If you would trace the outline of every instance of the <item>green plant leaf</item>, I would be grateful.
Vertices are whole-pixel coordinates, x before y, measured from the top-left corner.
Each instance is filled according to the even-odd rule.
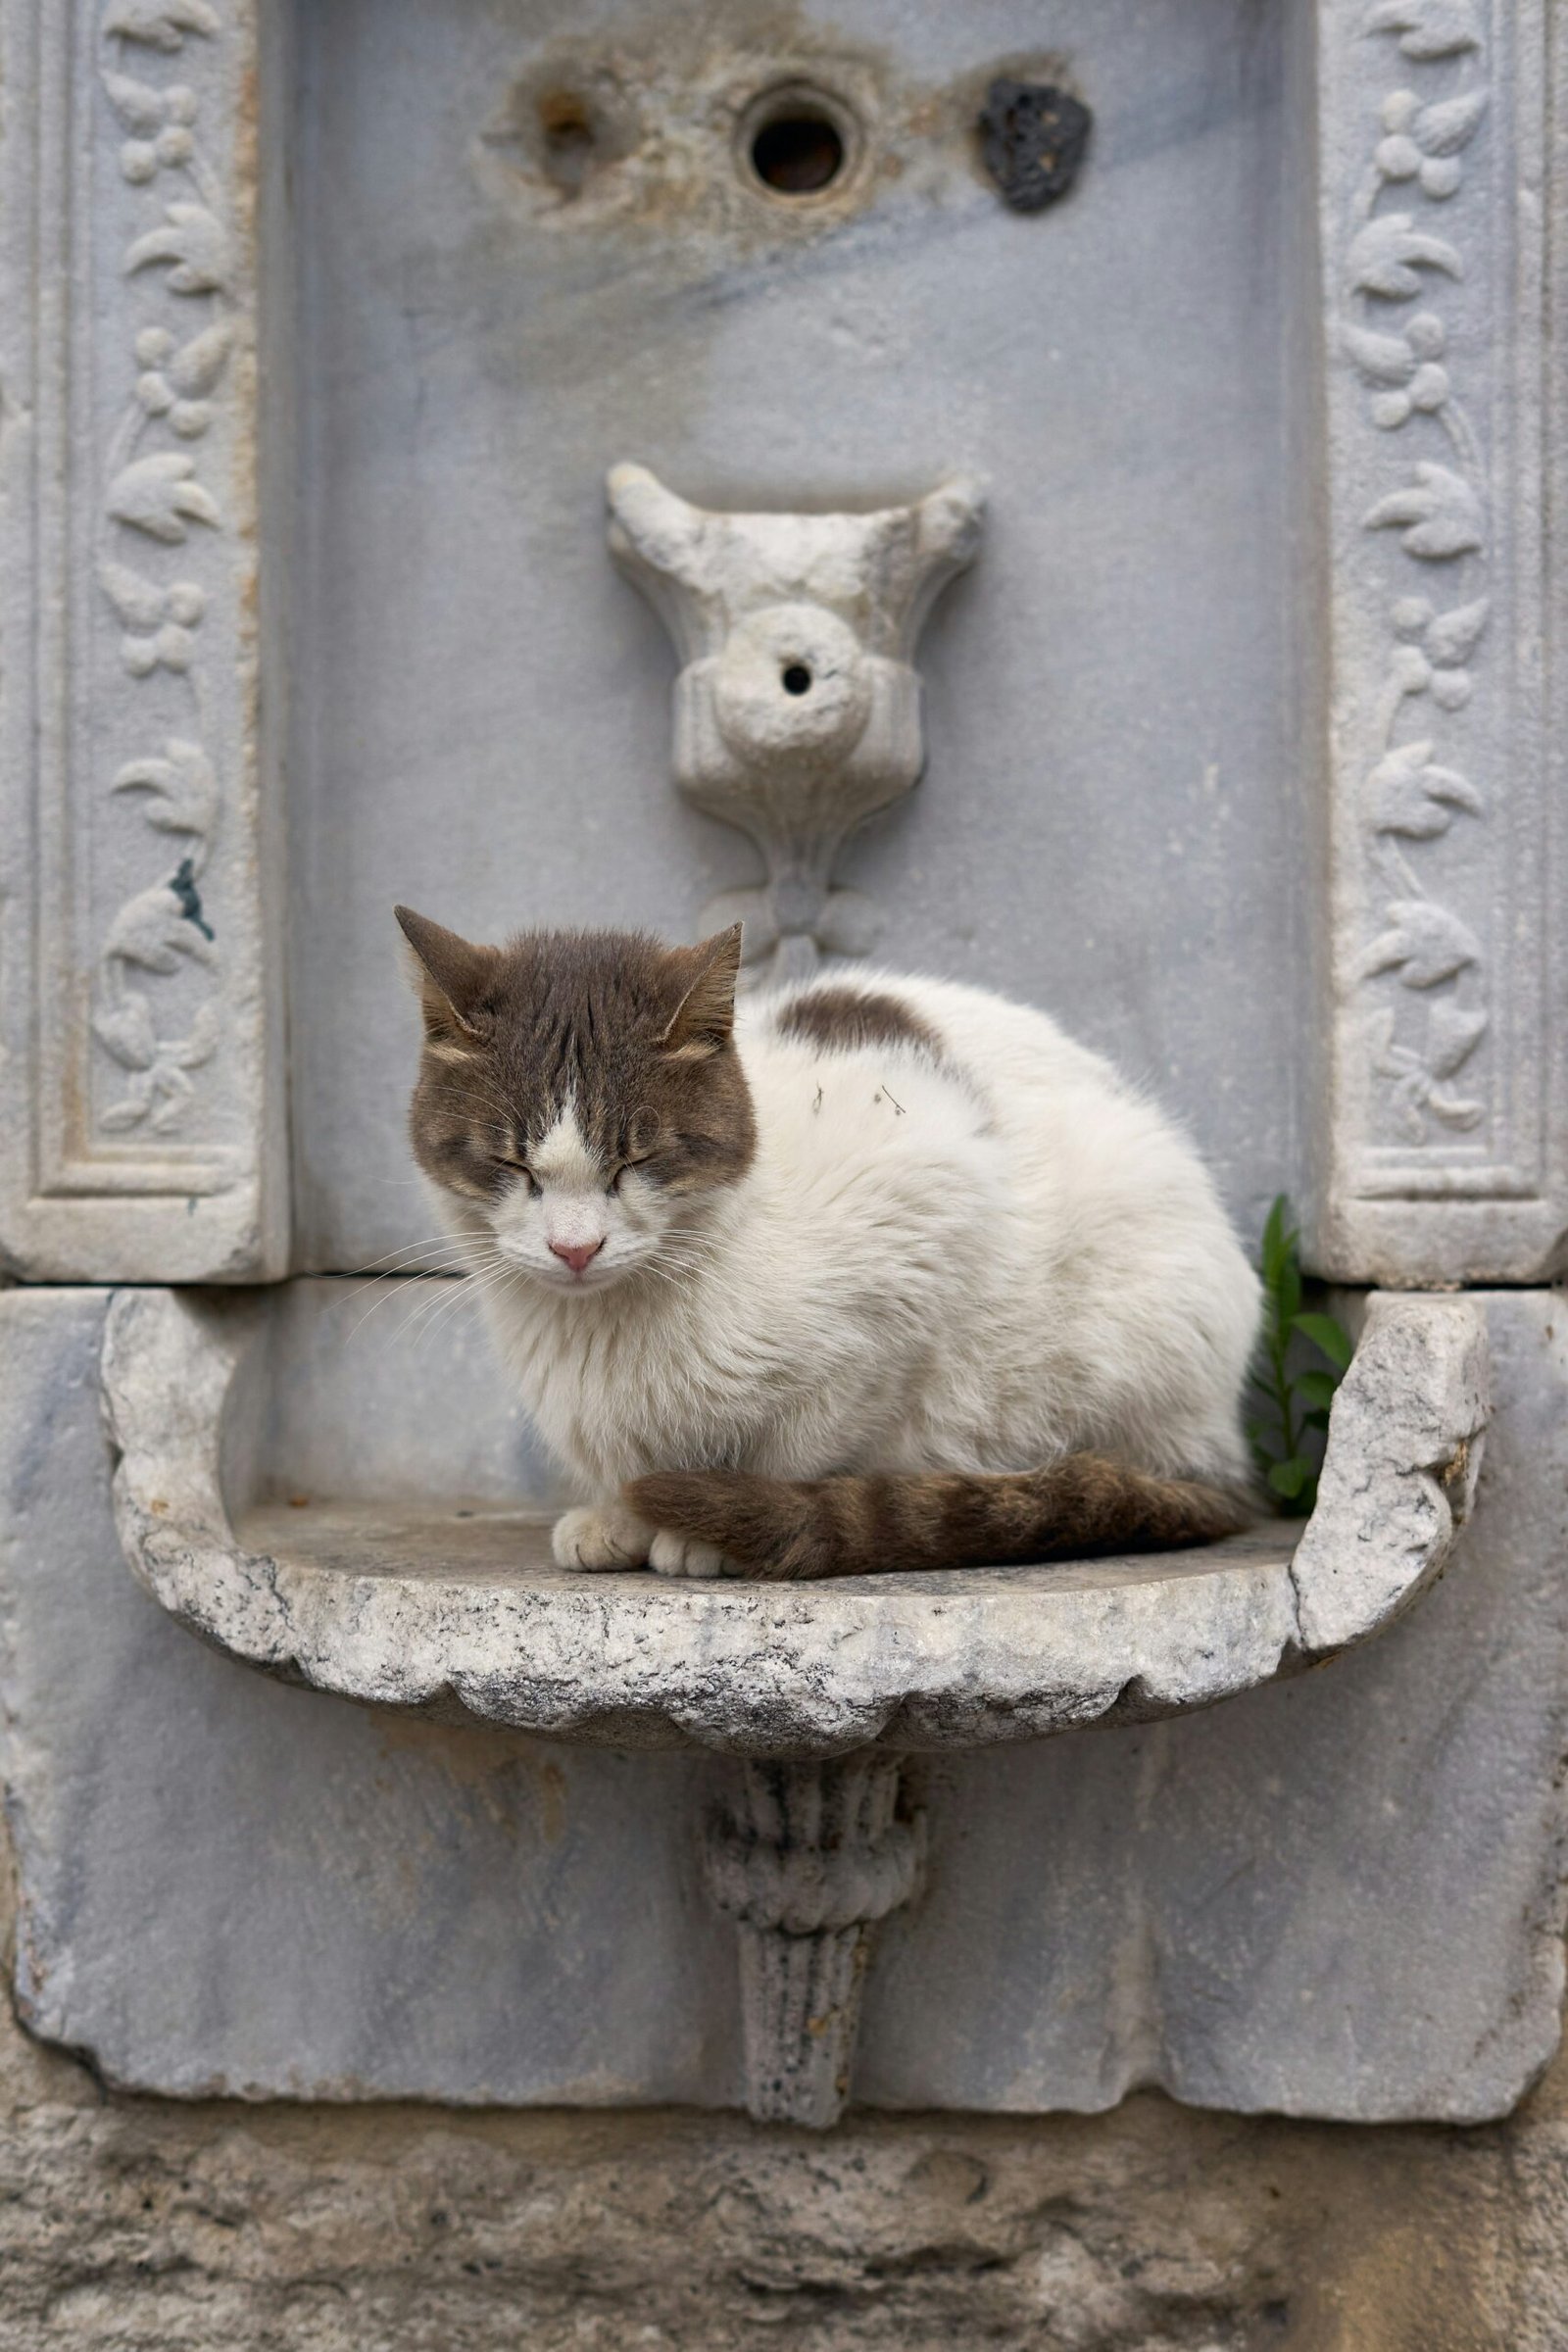
[[[1275,1463],[1268,1472],[1268,1485],[1278,1494],[1289,1500],[1299,1495],[1310,1474],[1310,1464],[1301,1456],[1294,1456],[1288,1460]]]
[[[1276,1289],[1278,1319],[1282,1333],[1289,1331],[1300,1311],[1302,1293],[1298,1263],[1293,1251],[1281,1270]]]
[[[1270,1276],[1280,1260],[1283,1250],[1287,1213],[1287,1198],[1282,1192],[1276,1196],[1267,1214],[1261,1241],[1261,1265],[1266,1278]]]
[[[1337,1319],[1321,1312],[1297,1313],[1293,1318],[1293,1328],[1310,1341],[1344,1372],[1348,1367],[1354,1349],[1348,1335]]]
[[[1313,1509],[1317,1494],[1318,1470],[1332,1398],[1353,1351],[1348,1334],[1332,1315],[1302,1309],[1303,1289],[1298,1229],[1292,1224],[1288,1195],[1280,1194],[1270,1205],[1258,1253],[1263,1287],[1263,1340],[1252,1370],[1250,1402],[1255,1416],[1245,1427],[1253,1462],[1287,1516],[1299,1517]],[[1298,1337],[1319,1350],[1326,1363],[1293,1376],[1289,1362]]]
[[[1298,1235],[1289,1225],[1289,1204],[1287,1196],[1280,1193],[1272,1203],[1263,1233],[1260,1251],[1260,1268],[1265,1285],[1271,1292],[1277,1289],[1282,1272],[1292,1259]]]

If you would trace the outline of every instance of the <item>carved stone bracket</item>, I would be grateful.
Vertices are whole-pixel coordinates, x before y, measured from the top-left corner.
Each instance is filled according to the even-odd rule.
[[[734,1810],[710,1826],[707,1852],[708,1880],[715,1903],[738,1922],[746,2104],[753,2117],[824,2129],[837,2121],[847,2097],[858,2031],[861,1987],[876,1924],[917,1891],[924,1861],[924,1818],[898,1819],[901,1759],[869,1749],[806,1764],[747,1759],[739,1767]]]
[[[696,508],[667,490],[644,466],[620,465],[609,476],[612,553],[663,617],[684,665],[676,681],[673,763],[676,783],[697,806],[753,836],[764,856],[766,879],[760,887],[726,895],[706,912],[710,923],[745,920],[749,962],[771,953],[775,979],[808,975],[820,951],[863,955],[877,937],[881,916],[862,895],[831,886],[832,865],[848,833],[913,786],[924,764],[919,679],[911,659],[922,625],[942,587],[972,560],[983,511],[976,486],[955,481],[913,506],[857,514],[721,514]]]

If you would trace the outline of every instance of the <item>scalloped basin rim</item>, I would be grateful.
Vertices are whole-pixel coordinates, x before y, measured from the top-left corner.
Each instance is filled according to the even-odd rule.
[[[537,1513],[449,1505],[405,1512],[364,1503],[259,1504],[230,1519],[220,1466],[226,1400],[267,1321],[268,1304],[140,1290],[117,1294],[105,1324],[105,1411],[121,1455],[114,1482],[117,1520],[127,1562],[162,1605],[204,1639],[265,1671],[365,1702],[459,1715],[550,1736],[632,1745],[694,1744],[749,1754],[822,1756],[872,1743],[911,1750],[973,1746],[1204,1707],[1371,1637],[1437,1575],[1470,1507],[1489,1404],[1484,1320],[1463,1298],[1373,1297],[1356,1356],[1336,1400],[1316,1510],[1304,1526],[1268,1525],[1200,1551],[799,1585],[562,1572],[549,1561],[546,1524]]]

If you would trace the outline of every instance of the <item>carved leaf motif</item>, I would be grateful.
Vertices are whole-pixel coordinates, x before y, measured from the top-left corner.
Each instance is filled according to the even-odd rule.
[[[1432,763],[1433,742],[1421,741],[1397,747],[1377,763],[1368,779],[1368,816],[1375,830],[1414,839],[1433,839],[1448,830],[1454,807],[1481,815],[1485,804],[1476,788],[1455,771]]]
[[[178,971],[180,956],[187,956],[207,964],[216,961],[216,950],[196,924],[188,918],[182,901],[169,885],[156,885],[138,894],[120,910],[111,927],[103,952],[106,958],[118,959],[166,976]]]
[[[158,830],[209,837],[217,813],[218,781],[212,763],[199,744],[172,737],[166,743],[166,757],[137,760],[121,768],[110,789],[115,793],[145,789],[152,797],[145,813],[148,823]]]
[[[1461,1130],[1474,1129],[1484,1116],[1485,1106],[1480,1101],[1455,1097],[1433,1085],[1426,1094],[1426,1107],[1447,1124]]]
[[[163,90],[130,76],[105,72],[102,78],[106,92],[119,119],[130,130],[153,134],[164,126],[166,116],[166,102]]]
[[[141,1123],[146,1116],[153,1101],[153,1084],[151,1074],[139,1074],[131,1079],[125,1097],[119,1102],[106,1106],[100,1114],[100,1124],[107,1131],[123,1131]]]
[[[167,372],[178,392],[187,399],[194,399],[212,390],[221,375],[231,348],[233,337],[231,323],[220,319],[179,348],[168,363]]]
[[[1374,332],[1347,322],[1343,329],[1343,340],[1348,354],[1367,379],[1383,384],[1401,385],[1409,380],[1417,366],[1417,358],[1404,338]]]
[[[1490,610],[1490,599],[1482,598],[1470,604],[1436,616],[1425,632],[1426,649],[1435,662],[1446,665],[1462,662],[1474,649],[1484,630]]]
[[[1489,1016],[1485,1010],[1439,1003],[1431,1006],[1429,1015],[1428,1042],[1430,1065],[1437,1076],[1446,1078],[1455,1074],[1475,1050],[1489,1028]]]
[[[214,500],[194,477],[195,460],[176,452],[161,452],[133,462],[119,472],[109,490],[108,509],[115,518],[169,544],[185,542],[187,520],[218,527],[221,517]]]
[[[1365,21],[1366,31],[1397,31],[1401,36],[1398,45],[1403,54],[1414,59],[1435,60],[1480,47],[1481,35],[1474,0],[1378,0]]]
[[[1420,268],[1437,269],[1457,279],[1463,275],[1463,262],[1455,247],[1417,228],[1410,213],[1383,213],[1367,222],[1352,241],[1348,259],[1351,289],[1393,300],[1404,300],[1421,293]]]
[[[152,1076],[157,1102],[149,1122],[155,1132],[168,1133],[176,1128],[194,1098],[194,1089],[178,1063],[167,1053]]]
[[[105,1130],[122,1132],[148,1121],[157,1133],[176,1128],[194,1099],[194,1088],[185,1073],[210,1059],[220,1038],[219,1006],[210,1003],[200,1008],[183,1040],[159,1040],[146,999],[131,993],[118,1006],[94,1019],[95,1032],[121,1064],[132,1072],[122,1100],[104,1109],[99,1120]]]
[[[1428,559],[1445,559],[1482,548],[1485,528],[1480,504],[1470,484],[1452,469],[1430,461],[1415,466],[1413,482],[1405,488],[1384,498],[1366,516],[1366,528],[1399,527],[1405,552]]]
[[[1486,113],[1489,93],[1482,88],[1423,107],[1413,122],[1412,133],[1418,145],[1429,156],[1447,157],[1460,152],[1472,139]]]
[[[150,1007],[145,998],[133,993],[127,995],[121,1003],[96,1014],[92,1023],[95,1034],[122,1067],[141,1070],[149,1069],[158,1056],[158,1043]]]
[[[1404,985],[1415,989],[1432,986],[1482,960],[1480,944],[1466,925],[1448,910],[1426,899],[1393,902],[1385,908],[1390,927],[1367,947],[1357,964],[1357,977],[1364,979],[1396,968]]]
[[[220,18],[208,0],[113,0],[101,24],[103,32],[136,40],[172,53],[181,49],[186,32],[211,37],[220,32]]]
[[[194,294],[226,290],[230,280],[230,260],[226,235],[220,222],[206,207],[189,201],[167,205],[165,223],[133,241],[123,262],[126,275],[154,264],[171,264],[168,285],[179,293]]]
[[[220,1018],[217,1003],[209,1002],[198,1009],[187,1037],[165,1047],[166,1055],[177,1066],[186,1069],[202,1065],[211,1057],[219,1043],[220,1032]]]
[[[1391,1008],[1380,1011],[1367,1025],[1373,1069],[1380,1076],[1393,1081],[1393,1098],[1402,1128],[1412,1142],[1422,1142],[1427,1132],[1423,1113],[1434,1082],[1421,1057],[1407,1047],[1395,1043],[1396,1017]]]
[[[161,623],[165,611],[165,592],[160,586],[125,566],[106,562],[100,566],[99,577],[101,586],[122,621],[130,626],[151,630]]]
[[[1489,1023],[1486,1012],[1439,1004],[1430,1008],[1427,1056],[1395,1041],[1396,1018],[1392,1010],[1383,1010],[1367,1025],[1376,1074],[1393,1081],[1394,1102],[1405,1132],[1415,1143],[1425,1140],[1425,1113],[1429,1112],[1458,1130],[1472,1130],[1484,1117],[1485,1103],[1448,1093],[1438,1082],[1455,1073],[1486,1033]]]

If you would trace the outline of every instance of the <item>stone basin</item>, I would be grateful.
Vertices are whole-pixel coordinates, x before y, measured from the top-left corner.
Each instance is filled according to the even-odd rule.
[[[408,1498],[405,1435],[374,1391],[387,1362],[321,1346],[322,1314],[288,1321],[277,1296],[123,1291],[111,1308],[103,1355],[107,1411],[121,1453],[114,1490],[126,1560],[162,1606],[209,1642],[263,1670],[354,1699],[623,1746],[694,1744],[751,1756],[798,1759],[880,1746],[894,1753],[969,1747],[1203,1707],[1367,1639],[1413,1599],[1441,1567],[1473,1490],[1487,1401],[1481,1316],[1461,1299],[1373,1298],[1355,1361],[1337,1398],[1317,1509],[1307,1523],[1271,1522],[1201,1550],[784,1586],[734,1578],[703,1583],[556,1569],[548,1552],[549,1507],[536,1492],[510,1505],[496,1494],[505,1463],[471,1453],[452,1463],[459,1491]],[[336,1411],[357,1419],[354,1445],[340,1426],[327,1455],[355,1467],[359,1494],[322,1497],[300,1486],[273,1392],[291,1395],[294,1427],[318,1429],[336,1369]],[[423,1367],[414,1408],[439,1418],[444,1388]]]
[[[507,1418],[484,1350],[400,1366],[396,1346],[360,1351],[333,1340],[332,1285],[288,1285],[259,1294],[123,1290],[106,1316],[102,1370],[119,1533],[129,1566],[165,1610],[216,1647],[270,1674],[358,1702],[621,1747],[708,1747],[738,1759],[732,1804],[706,1828],[708,1890],[738,1925],[748,2107],[759,2117],[829,2126],[847,2095],[868,1942],[877,1922],[919,1888],[925,1824],[901,1789],[900,1759],[1202,1708],[1364,1642],[1411,1604],[1442,1569],[1473,1497],[1490,1396],[1484,1316],[1469,1300],[1374,1296],[1333,1412],[1316,1508],[1303,1526],[1273,1523],[1195,1551],[795,1585],[564,1571],[553,1565],[537,1465],[519,1467],[492,1425]],[[319,1470],[352,1479],[354,1492],[318,1493]]]
[[[277,1632],[291,1667],[315,1686],[384,1704],[455,1712],[546,1735],[642,1746],[690,1742],[748,1754],[800,1757],[876,1745],[904,1751],[974,1746],[1201,1705],[1270,1677],[1298,1648],[1290,1567],[1298,1527],[1266,1527],[1200,1552],[784,1586],[726,1580],[710,1584],[556,1569],[550,1558],[548,1520],[493,1510],[392,1516],[362,1504],[290,1508],[285,1502],[242,1513],[233,1533],[245,1582],[266,1581],[281,1604]]]

